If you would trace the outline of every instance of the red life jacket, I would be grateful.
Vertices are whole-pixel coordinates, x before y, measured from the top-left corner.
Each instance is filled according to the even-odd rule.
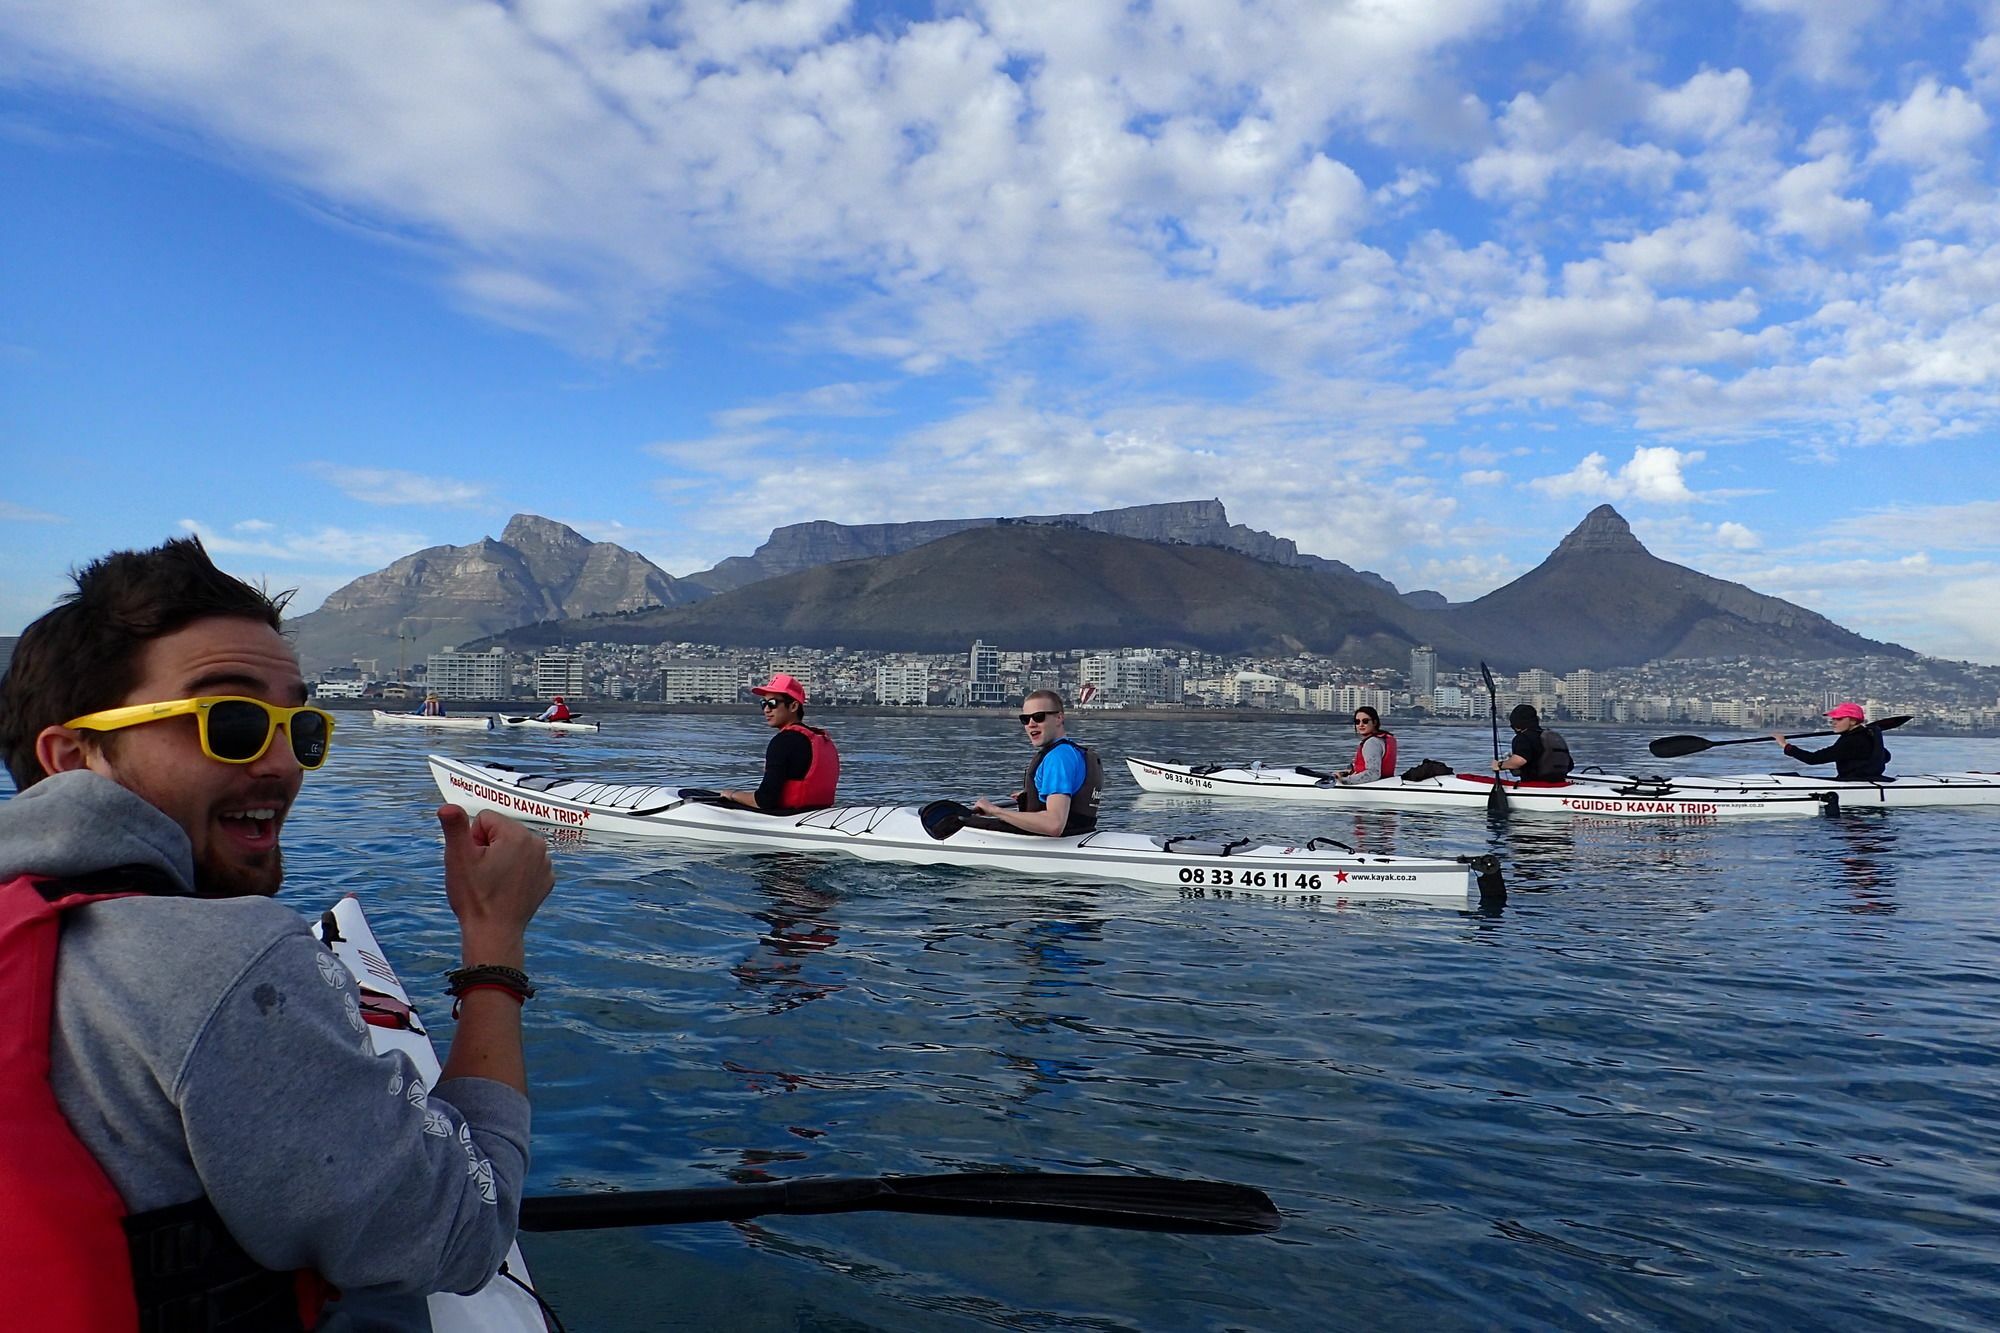
[[[49,1082],[55,970],[62,910],[122,894],[72,894],[51,899],[42,894],[43,877],[23,876],[0,886],[0,1199],[0,1290],[18,1327],[128,1333],[138,1327],[138,1312],[122,1219],[127,1212],[121,1196],[64,1116]]]
[[[1374,776],[1384,778],[1395,776],[1397,761],[1397,742],[1393,733],[1379,729],[1373,734],[1384,742],[1384,750],[1380,770]],[[1364,755],[1365,740],[1359,744],[1350,766],[1350,773],[1366,772]]]
[[[573,715],[565,703],[558,701],[552,705],[552,714],[549,720],[556,721],[568,721]]]
[[[794,722],[781,729],[803,734],[811,745],[811,756],[806,774],[801,778],[787,780],[780,788],[778,805],[781,811],[794,811],[824,808],[834,804],[839,771],[839,755],[826,731]]]
[[[130,1215],[117,1189],[68,1121],[48,1079],[61,913],[70,908],[146,892],[134,886],[87,893],[72,883],[26,874],[0,886],[0,1200],[0,1285],[10,1327],[101,1333],[133,1333],[141,1327],[141,1302],[151,1316],[146,1326],[185,1326],[175,1318],[205,1319],[214,1301],[266,1329],[312,1328],[330,1291],[314,1274],[273,1274],[256,1266],[228,1234],[206,1199]],[[113,871],[99,877],[105,885],[139,882],[141,877]]]

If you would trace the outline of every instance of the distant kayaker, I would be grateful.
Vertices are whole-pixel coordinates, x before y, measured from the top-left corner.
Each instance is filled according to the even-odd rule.
[[[1338,779],[1342,785],[1363,785],[1396,776],[1397,750],[1394,733],[1382,730],[1378,709],[1363,704],[1354,710],[1353,721],[1359,743],[1349,770]]]
[[[1790,744],[1783,733],[1772,733],[1772,738],[1789,758],[1805,764],[1836,763],[1835,780],[1878,780],[1884,777],[1891,754],[1876,727],[1866,723],[1865,710],[1855,702],[1841,702],[1826,712],[1836,735],[1832,744],[1820,750],[1808,751]]]
[[[725,790],[719,794],[733,803],[769,813],[785,813],[823,808],[834,804],[839,773],[839,757],[833,741],[824,730],[803,724],[807,696],[803,685],[791,674],[777,672],[765,686],[753,687],[751,692],[759,697],[766,725],[777,731],[767,746],[763,779],[755,791]]]
[[[1049,836],[1073,836],[1095,830],[1102,782],[1101,763],[1094,752],[1065,737],[1064,700],[1053,690],[1038,690],[1025,697],[1019,719],[1030,744],[1036,747],[1010,809],[982,797],[974,803],[973,810],[1020,832]]]
[[[412,711],[417,715],[428,716],[446,716],[445,707],[437,691],[432,690],[427,692],[426,696],[418,708]]]
[[[569,721],[573,715],[562,695],[555,695],[551,704],[536,720],[547,722]]]
[[[1515,733],[1509,754],[1494,762],[1494,770],[1515,773],[1522,781],[1563,781],[1574,769],[1574,760],[1566,741],[1559,733],[1542,726],[1538,712],[1533,705],[1523,703],[1515,705],[1509,715],[1509,722]]]
[[[195,538],[98,559],[76,576],[76,591],[24,630],[0,690],[0,746],[19,793],[0,809],[0,1100],[9,1108],[0,1146],[0,1195],[9,1213],[0,1267],[12,1328],[310,1327],[329,1284],[385,1318],[384,1299],[421,1306],[421,1292],[469,1291],[493,1278],[514,1236],[528,1153],[529,1111],[521,1033],[526,927],[554,882],[544,839],[500,815],[441,806],[444,898],[459,921],[461,969],[449,974],[457,1025],[440,1081],[426,1089],[405,1057],[371,1053],[357,984],[291,909],[272,901],[284,878],[279,834],[307,773],[327,760],[334,718],[312,706],[276,599],[216,569]]]

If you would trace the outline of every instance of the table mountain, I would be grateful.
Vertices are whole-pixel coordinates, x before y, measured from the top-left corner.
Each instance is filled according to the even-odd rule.
[[[1479,648],[1376,582],[1358,576],[1285,565],[1208,545],[1165,544],[1047,523],[1025,522],[973,526],[898,554],[828,564],[760,581],[702,602],[592,621],[530,626],[495,638],[521,649],[557,641],[696,642],[738,646],[803,646],[938,652],[963,652],[976,637],[1018,649],[1151,646],[1222,652],[1289,654],[1308,650],[1367,666],[1406,666],[1410,647],[1428,641],[1450,660],[1477,658]]]
[[[592,542],[561,523],[526,513],[513,516],[499,540],[487,538],[467,546],[435,546],[409,555],[336,591],[316,610],[287,622],[307,671],[343,665],[358,657],[414,664],[433,651],[535,621],[600,614],[689,601],[708,595],[705,590],[687,587],[642,557],[613,543]]]
[[[752,556],[728,558],[711,569],[687,576],[686,581],[721,593],[762,581],[845,560],[895,555],[974,528],[1019,524],[1066,526],[1153,542],[1210,546],[1237,551],[1265,561],[1357,577],[1395,594],[1394,586],[1377,574],[1356,570],[1341,562],[1299,552],[1294,541],[1230,522],[1219,498],[1143,505],[1095,512],[1009,518],[987,517],[854,525],[817,521],[778,527]],[[1444,600],[1435,593],[1412,593],[1412,599]]]
[[[1495,663],[1538,665],[1555,671],[1635,665],[1658,659],[1721,657],[1812,659],[1873,655],[1915,657],[1909,649],[1866,639],[1805,608],[1652,556],[1610,504],[1593,509],[1543,563],[1518,579],[1474,601],[1440,611],[1439,620],[1485,646]]]

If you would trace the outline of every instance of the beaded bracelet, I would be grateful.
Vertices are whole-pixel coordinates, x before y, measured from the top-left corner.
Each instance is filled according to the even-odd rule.
[[[523,1003],[537,993],[525,972],[515,968],[498,965],[478,965],[451,970],[446,973],[447,993],[455,997],[462,996],[466,991],[479,987],[506,989]]]

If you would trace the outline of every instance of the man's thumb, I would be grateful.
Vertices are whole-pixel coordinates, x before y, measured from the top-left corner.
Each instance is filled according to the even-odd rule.
[[[437,808],[436,814],[444,836],[447,855],[463,854],[470,846],[470,819],[464,808],[451,804],[444,804]]]

